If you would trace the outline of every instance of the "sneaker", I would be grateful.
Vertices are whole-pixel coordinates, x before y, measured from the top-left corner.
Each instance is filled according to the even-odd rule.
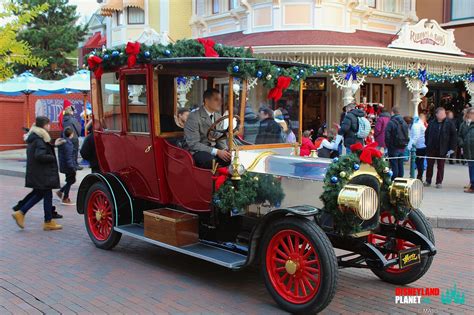
[[[43,229],[45,231],[55,230],[59,230],[62,229],[62,226],[58,224],[53,220],[52,220],[48,222],[44,222]]]
[[[63,217],[63,215],[60,215],[57,211],[53,211],[52,214],[52,218],[55,219],[62,219]]]
[[[441,189],[442,188],[442,184],[436,184],[436,186],[434,186],[438,189]]]
[[[63,192],[59,191],[57,191],[56,194],[61,201],[63,198]]]
[[[467,189],[471,188],[471,184],[470,183],[462,188]]]
[[[76,205],[76,203],[72,202],[70,198],[63,198],[61,202],[62,205],[66,205],[71,206]]]
[[[431,185],[432,184],[428,182],[424,182],[423,186],[424,184],[424,187],[430,187]]]
[[[13,218],[18,226],[22,229],[24,228],[24,220],[25,216],[22,211],[15,211],[12,215]]]
[[[472,188],[468,188],[463,191],[466,193],[474,193],[474,189]]]

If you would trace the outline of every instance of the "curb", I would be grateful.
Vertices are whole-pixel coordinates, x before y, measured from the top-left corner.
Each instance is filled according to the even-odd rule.
[[[456,229],[474,230],[474,219],[458,217],[442,217],[432,216],[434,217],[427,216],[428,221],[430,222],[433,228]],[[0,175],[10,176],[23,178],[25,176],[25,172],[17,171],[10,170],[0,169]]]

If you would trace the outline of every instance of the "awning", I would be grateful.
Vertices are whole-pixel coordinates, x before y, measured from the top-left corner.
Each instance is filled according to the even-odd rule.
[[[123,6],[124,8],[129,7],[134,7],[139,8],[143,10],[144,10],[144,0],[123,0]]]
[[[125,1],[121,0],[107,0],[107,2],[102,6],[100,10],[100,14],[104,16],[112,16],[113,13],[118,11],[122,11],[124,6],[123,3]]]
[[[101,40],[101,34],[100,32],[96,32],[87,40],[83,47],[84,48],[92,49],[96,48],[100,48],[103,46],[99,43]]]

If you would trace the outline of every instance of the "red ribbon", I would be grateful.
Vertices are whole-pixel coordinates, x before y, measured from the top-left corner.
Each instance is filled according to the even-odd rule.
[[[196,40],[203,45],[205,52],[205,57],[219,57],[219,54],[215,51],[214,47],[215,43],[212,39],[208,39],[200,38]]]
[[[382,156],[382,152],[377,149],[378,143],[376,142],[372,142],[364,147],[361,143],[356,143],[350,146],[350,150],[353,151],[357,151],[361,150],[360,159],[361,162],[366,163],[371,165],[373,162],[372,158],[374,157],[381,158]]]
[[[277,80],[277,82],[276,86],[269,91],[268,95],[268,99],[273,99],[274,101],[278,101],[282,96],[283,95],[283,91],[289,87],[291,83],[291,77],[283,76],[279,76]]]
[[[127,64],[128,62],[128,67],[132,67],[136,64],[137,58],[138,53],[139,55],[140,49],[140,44],[139,42],[131,43],[133,42],[128,42],[125,50],[128,55]]]
[[[223,183],[227,180],[230,175],[228,168],[229,167],[222,167],[217,169],[216,173],[212,178],[215,182],[215,189],[218,190]]]
[[[88,58],[88,62],[89,68],[93,71],[96,78],[100,80],[103,73],[102,60],[100,57],[93,55]]]

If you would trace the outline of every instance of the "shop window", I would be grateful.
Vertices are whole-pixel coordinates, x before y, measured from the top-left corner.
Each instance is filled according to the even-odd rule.
[[[195,13],[197,16],[201,16],[205,15],[205,0],[195,0]]]
[[[139,8],[132,7],[128,7],[127,10],[127,16],[128,24],[144,24],[145,20],[144,10],[143,10]]]
[[[382,98],[382,84],[372,84],[372,103],[383,103]]]
[[[385,109],[389,110],[393,107],[394,99],[394,85],[388,84],[384,84],[383,89],[383,104]]]
[[[142,74],[136,75],[126,75],[126,82],[128,94],[127,103],[127,131],[131,132],[144,133],[149,133],[149,119],[147,102],[146,83],[146,75]]]
[[[219,1],[221,0],[212,0],[212,14],[216,14],[219,13]]]
[[[240,0],[229,0],[229,10],[231,10],[239,7],[239,4]]]
[[[397,1],[395,0],[387,0],[383,1],[383,11],[391,13],[393,13],[397,12]]]
[[[377,1],[375,0],[367,0],[367,5],[372,8],[376,8]]]
[[[116,14],[116,25],[119,26],[123,25],[123,12],[121,11],[117,11]]]
[[[451,20],[461,20],[474,18],[474,1],[470,0],[451,0]]]
[[[100,115],[99,113],[102,128],[105,130],[116,131],[121,131],[122,117],[120,102],[120,87],[118,79],[116,77],[115,73],[104,73],[101,78],[101,104]]]

